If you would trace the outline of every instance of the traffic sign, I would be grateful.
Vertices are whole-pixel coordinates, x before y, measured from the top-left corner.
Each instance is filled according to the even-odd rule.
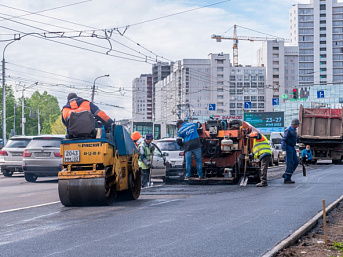
[[[251,102],[244,102],[244,108],[247,109],[251,109]]]
[[[324,98],[324,91],[317,91],[317,98]]]
[[[211,111],[215,111],[216,109],[216,104],[209,104],[209,110]]]
[[[272,105],[279,105],[279,98],[273,98],[272,101]]]

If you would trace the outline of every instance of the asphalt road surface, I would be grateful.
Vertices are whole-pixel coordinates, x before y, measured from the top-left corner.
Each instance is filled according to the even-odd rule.
[[[243,188],[236,185],[162,185],[144,190],[138,201],[118,202],[113,206],[105,207],[66,208],[58,200],[56,179],[38,179],[38,183],[27,183],[20,174],[10,178],[0,177],[0,256],[255,256],[261,256],[305,223],[322,209],[322,198],[329,205],[343,194],[343,180],[342,165],[315,165],[309,169],[306,178],[299,173],[292,176],[296,183],[292,185],[285,185],[281,178],[270,180],[267,188],[257,188],[253,183]],[[284,167],[270,169],[270,179],[281,173]]]

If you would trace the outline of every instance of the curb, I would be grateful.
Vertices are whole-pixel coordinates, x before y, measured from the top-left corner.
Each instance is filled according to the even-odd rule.
[[[284,249],[294,244],[299,238],[303,236],[307,233],[316,225],[318,221],[323,215],[323,211],[321,211],[311,219],[292,234],[282,241],[272,249],[263,255],[261,256],[264,257],[274,257],[279,251]],[[326,214],[327,214],[333,210],[343,199],[343,194],[341,197],[336,200],[326,208]]]

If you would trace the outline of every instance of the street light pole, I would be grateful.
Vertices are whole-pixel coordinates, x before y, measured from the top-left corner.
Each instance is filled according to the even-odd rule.
[[[95,83],[97,79],[104,77],[108,77],[111,75],[107,74],[105,75],[100,76],[95,79],[93,84],[92,93],[91,102],[94,102],[95,86]]]
[[[5,83],[5,51],[7,47],[11,44],[15,42],[20,39],[14,39],[14,41],[9,42],[4,48],[2,58],[2,84],[3,90],[2,88],[3,100],[3,113],[2,117],[3,129],[3,142],[5,146],[7,140],[6,137],[6,97],[5,92],[6,94]]]

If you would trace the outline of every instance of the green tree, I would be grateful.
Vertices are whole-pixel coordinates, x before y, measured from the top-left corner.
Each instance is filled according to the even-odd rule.
[[[43,94],[41,94],[38,91],[34,92],[30,98],[25,99],[25,106],[30,107],[25,109],[25,118],[26,116],[25,133],[27,135],[38,135],[38,108],[39,106],[39,111],[41,130],[41,134],[52,134],[52,125],[61,114],[57,98],[49,94],[45,90]]]
[[[11,86],[7,86],[5,87],[6,91],[6,138],[8,138],[10,133],[11,129],[13,129],[14,120],[14,108],[15,98]],[[0,99],[1,104],[0,109],[1,115],[0,113],[1,119],[1,124],[0,126],[1,130],[0,134],[2,139],[2,130],[3,126],[2,121],[2,113],[3,109],[2,96],[3,94],[2,89],[1,87],[0,97],[1,101]],[[16,119],[17,121],[17,116]]]
[[[58,117],[55,122],[51,125],[52,133],[53,134],[66,134],[66,128],[63,123],[61,117]]]

